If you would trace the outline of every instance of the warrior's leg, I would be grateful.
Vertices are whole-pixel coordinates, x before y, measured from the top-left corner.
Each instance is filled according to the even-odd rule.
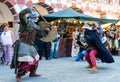
[[[92,62],[92,66],[94,66],[88,70],[90,71],[95,72],[97,71],[96,61],[96,57],[95,56],[97,55],[97,51],[95,50],[91,50],[89,54],[91,62]]]
[[[36,72],[38,65],[36,66],[37,65],[32,65],[30,69],[30,73],[29,76],[31,77],[42,76],[40,74],[36,74]]]
[[[88,51],[85,56],[85,58],[89,64],[86,68],[91,68],[92,66],[92,62],[90,61],[90,57]]]
[[[17,82],[21,82],[21,78],[24,74],[25,76],[26,70],[26,63],[24,61],[23,63],[19,63],[18,68],[18,73],[16,75],[16,80]]]

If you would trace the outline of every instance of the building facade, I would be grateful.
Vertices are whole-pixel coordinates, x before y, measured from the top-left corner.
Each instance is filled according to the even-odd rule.
[[[94,16],[101,18],[102,16],[106,18],[110,18],[114,19],[115,17],[115,20],[120,13],[120,0],[0,0],[0,2],[6,5],[11,12],[12,16],[13,14],[13,18],[14,20],[18,19],[18,13],[23,9],[31,6],[32,4],[41,2],[50,6],[54,11],[54,12],[67,8],[72,7],[76,7],[83,11],[84,14],[85,12],[85,14],[93,16],[94,15],[92,14],[97,14],[95,15]],[[1,8],[2,10],[2,7]]]
[[[12,28],[13,26],[16,33],[15,34],[17,33],[18,28],[18,24],[16,23],[16,19],[18,22],[19,18],[18,15],[20,11],[24,9],[25,8],[30,7],[32,4],[39,3],[40,7],[39,6],[40,10],[39,10],[41,14],[42,12],[42,15],[44,15],[54,12],[68,8],[78,9],[75,11],[79,11],[85,14],[96,17],[101,18],[118,19],[118,16],[120,16],[120,0],[0,0],[0,24],[4,22],[8,22]]]

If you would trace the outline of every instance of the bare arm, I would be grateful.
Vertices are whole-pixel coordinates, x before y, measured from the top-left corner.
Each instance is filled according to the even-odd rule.
[[[75,33],[74,32],[72,34],[73,42],[74,46],[76,44]]]
[[[14,43],[15,39],[14,38],[14,33],[11,31],[12,42]]]

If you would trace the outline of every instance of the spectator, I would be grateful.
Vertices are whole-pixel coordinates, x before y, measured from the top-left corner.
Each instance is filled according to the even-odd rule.
[[[78,44],[80,48],[79,47],[79,51],[75,59],[75,61],[79,61],[80,59],[83,60],[85,53],[86,55],[87,49],[86,51],[87,46],[86,39],[84,37],[84,33],[82,33],[84,32],[80,33],[79,37],[78,35],[77,44]]]
[[[96,30],[96,32],[98,36],[100,39],[101,41],[103,37],[103,33],[104,33],[102,28],[100,24],[100,23],[95,22],[93,25],[92,29],[95,30]]]
[[[3,49],[2,49],[2,45],[0,41],[0,61],[2,65],[4,63],[4,57],[3,57]],[[1,36],[1,34],[2,34],[3,30],[0,28],[0,36]],[[1,27],[1,26],[0,26]]]
[[[74,50],[78,48],[79,51],[79,48],[76,43],[77,39],[77,37],[79,34],[78,27],[74,27],[74,32],[72,34],[73,43],[72,44],[72,51],[71,56],[74,57],[76,56],[78,52],[74,52],[76,51]]]
[[[115,24],[111,24],[111,28],[109,28],[109,31],[108,29],[110,36],[109,37],[110,45],[110,49],[112,54],[119,54],[117,53],[118,45],[118,38],[116,38],[116,32],[117,34],[116,25]]]
[[[55,59],[58,58],[58,54],[59,42],[60,35],[58,34],[56,38],[54,38],[56,39],[51,42],[50,55],[50,59],[55,58]],[[55,29],[57,32],[57,27],[55,25]]]
[[[118,54],[120,57],[120,28],[117,33],[118,33]]]
[[[37,51],[40,57],[39,60],[42,60],[43,53],[43,49],[45,54],[45,58],[46,60],[50,60],[49,57],[50,57],[49,54],[49,46],[50,42],[45,42],[39,39],[37,39],[35,40],[35,44],[37,47]]]
[[[4,63],[4,65],[10,65],[11,63],[12,58],[12,54],[13,50],[12,51],[12,46],[14,42],[14,36],[12,31],[10,30],[9,29],[9,25],[6,23],[2,24],[1,26],[3,30],[2,34],[1,35],[1,39],[0,37],[1,41],[3,50],[3,55],[5,56],[3,56],[5,60]]]

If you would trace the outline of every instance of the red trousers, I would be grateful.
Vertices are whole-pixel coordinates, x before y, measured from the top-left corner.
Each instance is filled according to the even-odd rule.
[[[96,51],[98,50],[93,49],[95,50],[91,50],[91,51],[86,53],[85,58],[89,64],[90,65],[94,67],[96,67],[96,56],[98,52]]]

